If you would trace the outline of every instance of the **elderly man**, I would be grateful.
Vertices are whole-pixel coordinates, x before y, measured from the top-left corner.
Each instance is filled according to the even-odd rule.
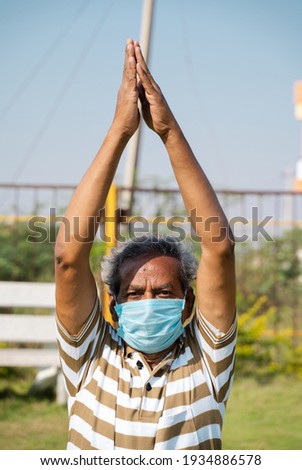
[[[58,341],[62,367],[69,396],[69,430],[68,449],[220,449],[225,408],[233,380],[236,340],[234,243],[227,220],[212,188],[183,134],[160,89],[148,69],[138,43],[128,39],[126,47],[124,69],[113,122],[101,147],[75,192],[65,215],[68,221],[69,234],[65,233],[66,224],[62,224],[58,234],[55,251],[56,289]],[[138,103],[140,99],[144,121],[161,139],[167,151],[188,215],[202,246],[202,255],[198,266],[193,256],[178,240],[152,236],[130,241],[119,247],[103,263],[102,278],[109,288],[110,306],[114,327],[105,321],[101,313],[95,280],[90,268],[89,257],[96,232],[99,211],[103,207],[120,158],[127,143],[138,127],[140,118]],[[80,243],[75,233],[85,234],[85,243]],[[196,309],[192,282],[196,278]]]

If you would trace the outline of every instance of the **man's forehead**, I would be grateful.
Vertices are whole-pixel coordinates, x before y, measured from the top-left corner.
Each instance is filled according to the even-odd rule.
[[[179,278],[180,268],[179,260],[173,257],[165,256],[160,256],[156,255],[152,256],[142,256],[128,259],[124,261],[120,268],[120,273],[121,279],[131,274],[132,277],[138,274],[143,274],[144,272],[155,273],[158,275],[164,276],[172,280],[175,276]]]

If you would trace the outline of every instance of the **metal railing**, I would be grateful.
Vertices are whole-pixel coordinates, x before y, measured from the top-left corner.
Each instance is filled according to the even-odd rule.
[[[293,191],[217,190],[217,195],[237,237],[244,240],[246,234],[253,242],[267,232],[270,239],[280,236],[286,230],[302,226],[302,194]],[[75,189],[74,185],[9,184],[0,184],[0,220],[5,221],[20,220],[27,221],[30,217],[39,216],[49,217],[54,215],[62,216]],[[155,187],[149,188],[136,187],[131,189],[134,193],[134,207],[132,217],[136,217],[137,224],[140,217],[148,220],[161,216],[167,218],[178,216],[182,217],[186,216],[181,196],[178,189],[167,189]],[[126,188],[118,187],[118,208],[121,193]],[[263,230],[259,229],[259,224],[263,225]]]
[[[268,296],[268,303],[277,307],[276,328],[290,328],[293,332],[294,341],[301,340],[302,318],[302,194],[292,191],[255,191],[217,190],[217,195],[232,227],[236,240],[236,254],[238,289],[243,305],[250,295],[259,296],[264,294]],[[140,235],[144,231],[165,230],[170,229],[174,236],[184,232],[187,236],[194,235],[190,230],[190,225],[179,190],[154,187],[150,188],[132,188],[134,195],[134,212],[127,216],[119,208],[121,192],[126,188],[117,187],[117,208],[115,221],[122,235]],[[54,222],[62,217],[75,189],[74,185],[60,185],[0,184],[0,223],[11,224],[20,221],[28,224],[32,217],[43,217],[45,221]],[[101,224],[99,235],[104,238],[104,224]]]

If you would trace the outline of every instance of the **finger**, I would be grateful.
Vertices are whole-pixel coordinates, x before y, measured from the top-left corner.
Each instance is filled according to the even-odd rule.
[[[138,84],[138,88],[139,98],[143,107],[149,104],[148,103],[148,102],[145,95],[145,90],[143,86],[141,81],[139,81]]]
[[[141,48],[138,42],[134,42],[134,48],[135,56],[137,61],[140,65],[144,71],[148,76],[151,76],[151,74],[149,70],[143,55],[142,52]]]
[[[158,87],[150,71],[149,70],[141,50],[141,48],[138,42],[134,42],[135,56],[137,63],[139,64],[143,71],[146,76],[150,82],[154,87],[154,88],[158,89]]]
[[[124,64],[124,68],[126,68],[127,63],[129,56],[130,54],[131,56],[131,50],[132,46],[134,49],[134,43],[132,39],[127,39],[125,50]]]
[[[156,92],[156,88],[153,83],[154,82],[150,79],[150,75],[147,73],[145,71],[139,63],[137,63],[136,66],[138,76],[140,80],[141,84],[144,89],[145,93],[149,94],[154,94],[155,90]]]
[[[124,67],[123,74],[123,78],[129,80],[135,80],[136,78],[136,62],[134,48],[134,43],[132,39],[128,39],[126,44],[125,53]]]
[[[144,57],[139,43],[136,41],[135,40],[134,45],[135,55],[138,63],[140,63],[140,64],[146,73],[148,72],[148,68]]]

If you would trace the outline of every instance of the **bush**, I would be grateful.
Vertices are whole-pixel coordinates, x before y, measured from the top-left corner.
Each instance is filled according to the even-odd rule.
[[[28,242],[29,231],[26,223],[17,222],[10,224],[0,223],[0,264],[1,280],[8,281],[34,281],[49,282],[54,280],[53,245],[46,241],[42,243],[34,242]]]
[[[253,376],[259,380],[266,379],[281,374],[286,374],[295,375],[302,379],[302,345],[295,346],[293,339],[293,332],[288,329],[277,330],[275,325],[276,307],[269,305],[268,298],[263,295],[246,312],[239,314],[238,323],[237,362],[236,367],[240,374],[246,376]]]

